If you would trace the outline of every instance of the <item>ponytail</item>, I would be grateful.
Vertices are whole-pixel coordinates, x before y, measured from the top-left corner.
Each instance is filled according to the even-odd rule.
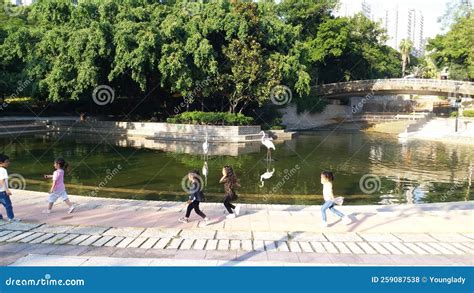
[[[54,161],[60,166],[60,168],[64,170],[65,172],[70,173],[70,165],[62,158],[58,158]]]

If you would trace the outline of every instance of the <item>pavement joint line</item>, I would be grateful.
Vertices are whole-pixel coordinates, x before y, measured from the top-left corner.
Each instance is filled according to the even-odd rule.
[[[22,233],[18,234],[18,235],[11,238],[6,241],[8,242],[18,242],[22,239],[30,236],[34,234],[34,232],[28,231],[22,231]]]
[[[47,233],[40,232],[36,232],[32,234],[31,235],[20,240],[20,242],[27,243],[29,243],[34,240],[46,234]]]
[[[190,238],[181,238],[184,229],[179,229],[176,235],[164,240],[159,239],[150,246],[159,249],[156,245],[159,241],[166,242],[164,248],[180,250],[195,249],[230,251],[235,250],[247,251],[248,245],[252,246],[252,251],[286,251],[285,246],[293,253],[326,251],[337,254],[350,252],[357,255],[364,254],[399,255],[464,255],[469,256],[473,254],[474,241],[467,241],[471,238],[466,237],[466,242],[455,242],[451,243],[437,239],[435,234],[417,233],[413,241],[404,240],[409,238],[408,233],[400,233],[404,239],[391,233],[385,233],[402,241],[390,242],[385,238],[381,237],[381,241],[369,241],[358,233],[352,233],[359,237],[361,241],[346,240],[342,241],[329,241],[327,233],[320,233],[324,237],[319,241],[304,241],[304,236],[300,242],[295,236],[300,231],[275,232],[281,235],[285,234],[288,241],[278,240],[259,240],[267,238],[271,239],[276,238],[272,231],[262,231],[257,240],[255,237],[257,231],[251,230],[252,240],[245,244],[245,239],[217,239],[217,234],[220,230],[212,230],[212,239],[202,239],[199,243],[202,248],[198,248],[198,239],[192,237],[192,233]],[[141,237],[146,229],[142,230],[136,237],[129,237],[102,234],[112,228],[107,226],[104,231],[93,235],[75,233],[39,232],[35,229],[46,226],[50,227],[55,225],[41,224],[32,228],[20,230],[0,230],[0,242],[11,243],[22,243],[64,245],[68,244],[75,245],[93,246],[120,247],[120,243],[126,239],[126,244],[122,247],[133,247],[132,243],[140,241],[137,247],[146,249],[148,245],[143,245],[152,238]],[[238,231],[227,231],[234,234],[236,238],[240,237]],[[343,233],[334,233],[336,239],[341,239],[337,236]],[[354,238],[349,235],[346,239]],[[424,235],[432,236],[429,239]],[[445,239],[444,235],[439,239]],[[182,245],[187,241],[185,247]],[[326,238],[328,241],[321,241]],[[200,231],[196,229],[191,231]]]
[[[460,249],[464,250],[469,253],[473,254],[474,253],[473,249],[472,249],[463,243],[458,242],[454,243],[451,243],[454,245],[459,248],[460,245],[461,247]]]
[[[39,244],[55,236],[55,234],[53,233],[45,233],[44,235],[37,238],[29,242],[31,244]]]
[[[462,251],[461,251],[455,247],[453,249],[453,245],[449,243],[439,243],[440,246],[444,247],[449,250],[450,250],[455,254],[461,254],[461,255],[463,254]],[[459,253],[460,252],[462,253]]]

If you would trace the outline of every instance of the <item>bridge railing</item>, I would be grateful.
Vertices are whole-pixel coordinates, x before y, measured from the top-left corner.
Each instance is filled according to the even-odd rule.
[[[322,87],[341,86],[351,84],[375,83],[392,83],[392,82],[409,84],[411,83],[416,84],[420,84],[427,83],[441,85],[463,85],[474,86],[474,82],[467,81],[451,80],[426,79],[422,79],[414,78],[416,79],[393,78],[388,79],[376,79],[362,80],[358,80],[343,82],[331,83],[314,86],[312,87]]]

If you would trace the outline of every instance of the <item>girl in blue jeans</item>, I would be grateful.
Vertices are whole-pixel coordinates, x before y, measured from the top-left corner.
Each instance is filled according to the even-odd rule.
[[[341,212],[334,208],[335,203],[334,200],[333,187],[333,183],[334,177],[333,173],[328,171],[321,172],[321,183],[323,186],[323,195],[325,202],[321,207],[322,219],[322,226],[327,228],[327,221],[326,210],[328,209],[336,215],[343,219],[344,224],[350,224],[351,220]]]

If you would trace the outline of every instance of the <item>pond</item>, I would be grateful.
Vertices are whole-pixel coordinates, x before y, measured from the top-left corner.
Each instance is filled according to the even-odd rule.
[[[344,196],[346,204],[389,204],[464,201],[474,199],[471,184],[474,159],[474,146],[459,145],[417,140],[400,143],[394,136],[377,135],[351,131],[302,132],[296,139],[276,143],[276,151],[272,151],[270,160],[266,160],[267,149],[258,142],[239,145],[240,151],[233,155],[214,155],[223,145],[210,146],[210,155],[207,162],[209,172],[204,190],[208,201],[221,201],[224,189],[218,183],[223,165],[233,165],[242,186],[238,191],[241,203],[321,204],[322,199],[322,188],[319,177],[322,170],[332,170],[335,175],[334,189],[336,195]],[[184,142],[158,142],[162,145],[170,146],[173,151],[136,146],[125,138],[106,137],[65,133],[50,133],[46,134],[0,138],[0,151],[10,156],[12,162],[9,169],[9,174],[18,174],[25,178],[20,187],[29,190],[47,191],[50,184],[42,179],[44,174],[52,173],[53,158],[64,157],[71,166],[66,182],[69,193],[90,196],[155,200],[183,201],[187,198],[181,183],[188,170],[196,169],[201,170],[204,163],[204,156],[188,154],[178,146]],[[202,142],[195,142],[194,147],[200,148]]]

